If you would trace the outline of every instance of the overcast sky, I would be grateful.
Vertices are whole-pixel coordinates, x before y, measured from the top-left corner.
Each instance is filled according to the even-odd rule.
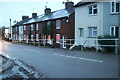
[[[67,1],[65,0],[0,0],[0,27],[3,26],[9,27],[10,23],[9,19],[11,18],[12,22],[12,26],[13,25],[13,21],[18,20],[16,21],[20,21],[22,19],[22,15],[26,15],[30,17],[31,17],[32,13],[34,12],[38,14],[39,15],[44,13],[45,6],[47,5],[47,7],[50,7],[52,11],[59,10],[59,9],[63,9],[65,8],[64,4],[62,4],[63,1]],[[72,0],[75,4],[79,2],[81,0]],[[49,3],[46,3],[47,2]]]

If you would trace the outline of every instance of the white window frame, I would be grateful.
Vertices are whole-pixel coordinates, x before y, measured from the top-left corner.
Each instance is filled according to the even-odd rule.
[[[56,20],[56,29],[60,29],[61,27],[61,20]]]
[[[111,2],[111,14],[113,14],[120,13],[120,3],[119,2]],[[115,4],[119,3],[119,7],[118,5],[119,9],[119,12],[117,12],[117,5]],[[112,3],[113,4],[114,3],[114,9],[113,7]],[[115,11],[112,10],[113,8],[114,10]]]
[[[98,33],[98,32],[97,27],[92,27],[88,27],[88,37],[97,37]],[[89,32],[90,28],[93,30],[91,31],[92,33],[90,36],[90,30]],[[96,35],[97,36],[94,36],[94,32],[97,32]],[[96,28],[96,30],[94,29]]]
[[[116,36],[116,30],[117,26],[111,26],[110,29],[110,36]],[[112,27],[113,29],[113,35],[112,32]],[[119,33],[118,32],[118,34],[119,34]]]
[[[36,40],[37,42],[39,38],[39,34],[36,34]]]
[[[58,41],[57,36],[60,36],[60,34],[56,34],[56,43],[60,43],[60,38]]]
[[[18,37],[16,33],[16,40],[18,39],[17,36]]]
[[[26,40],[26,35],[24,33],[24,40]]]
[[[24,26],[24,32],[26,30],[26,26]]]
[[[31,41],[33,41],[34,37],[33,33],[32,35],[31,33]]]
[[[37,28],[39,28],[39,24],[37,22],[36,26],[36,30],[40,30]]]
[[[48,21],[47,24],[48,27],[51,23],[51,21]]]
[[[83,28],[79,28],[79,35],[80,37],[84,37],[84,29]]]
[[[16,30],[17,32],[17,28],[16,26]]]
[[[31,31],[33,31],[33,24],[31,24]]]
[[[95,15],[98,13],[98,5],[97,4],[93,4],[95,5],[88,6],[89,10],[89,15]],[[90,14],[90,6],[92,9],[92,13]],[[97,13],[94,13],[94,10],[97,9]],[[94,6],[97,6],[95,9]]]

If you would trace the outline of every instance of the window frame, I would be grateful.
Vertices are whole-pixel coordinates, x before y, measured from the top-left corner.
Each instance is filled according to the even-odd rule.
[[[36,41],[40,40],[39,39],[39,34],[36,34]]]
[[[111,14],[116,14],[120,13],[120,2],[115,2],[111,2]],[[119,4],[118,7],[118,13],[117,10],[117,3]],[[114,3],[114,7],[113,5]],[[114,9],[114,10],[113,11],[113,9]]]
[[[56,29],[61,29],[61,20],[56,20]]]
[[[98,37],[98,33],[97,26],[90,26],[92,27],[88,27],[88,37]],[[90,36],[90,29],[92,30],[91,33],[92,32]],[[97,32],[95,36],[94,33],[94,32]],[[96,31],[95,29],[96,27]]]
[[[30,30],[33,31],[33,24],[31,24]]]
[[[98,13],[98,6],[99,5],[96,4],[88,6],[89,11],[89,15],[97,15]],[[94,10],[97,9],[97,13],[94,13]],[[92,10],[90,14],[90,7]],[[93,7],[96,6],[96,8]]]
[[[119,27],[115,26],[110,26],[110,36],[118,37],[119,35]],[[118,28],[118,35],[116,35],[116,28]],[[113,29],[113,35],[112,32],[112,27]]]
[[[62,36],[59,34],[60,33],[56,34],[56,43],[60,43],[60,39],[57,39],[57,36]]]
[[[36,27],[36,31],[40,30],[39,29],[39,24],[37,22]]]
[[[34,42],[34,35],[32,33],[30,37],[32,42],[33,40]]]
[[[79,35],[80,37],[84,37],[84,28],[79,28]]]
[[[16,30],[17,32],[17,28],[16,26]]]
[[[24,26],[24,32],[26,30],[26,26]]]

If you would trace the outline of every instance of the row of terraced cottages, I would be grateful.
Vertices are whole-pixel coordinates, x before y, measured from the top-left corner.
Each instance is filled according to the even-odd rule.
[[[60,39],[74,39],[75,37],[75,41],[73,46],[71,46],[71,49],[75,46],[83,45],[85,47],[92,47],[96,46],[97,41],[93,41],[99,37],[97,36],[102,36],[107,35],[114,36],[117,38],[118,38],[120,30],[119,31],[120,23],[120,1],[115,0],[117,1],[103,2],[81,2],[77,3],[73,8],[73,2],[66,2],[65,5],[65,9],[60,10],[52,12],[50,8],[46,8],[45,10],[45,14],[43,14],[39,16],[35,13],[32,14],[33,17],[31,18],[26,17],[24,18],[29,18],[27,19],[25,21],[23,16],[23,21],[22,21],[17,24],[13,26],[13,38],[16,39],[22,40],[25,39],[29,39],[33,41],[33,39],[37,39],[35,40],[38,41],[38,39],[44,39],[47,37],[44,35],[48,35],[47,38],[48,39],[53,39],[53,43],[56,44],[56,43],[60,43]],[[63,46],[63,48],[65,47],[67,46]],[[47,28],[44,27],[47,26]],[[51,41],[48,42],[51,43]]]
[[[65,9],[63,9],[51,12],[51,9],[50,8],[46,8],[44,11],[44,14],[37,16],[37,13],[32,13],[32,18],[30,18],[27,16],[22,16],[22,21],[21,21],[16,24],[12,26],[13,33],[12,34],[13,40],[16,40],[30,42],[39,42],[39,40],[41,45],[41,43],[44,44],[45,42],[51,44],[53,44],[53,42],[55,46],[59,46],[58,43],[60,43],[61,40],[59,39],[74,39],[74,34],[75,22],[74,18],[75,20],[75,10],[73,6],[75,4],[72,2],[66,2],[65,5]],[[47,39],[47,41],[45,41],[43,40],[42,42],[42,39]],[[66,46],[62,46],[65,48],[66,48]]]

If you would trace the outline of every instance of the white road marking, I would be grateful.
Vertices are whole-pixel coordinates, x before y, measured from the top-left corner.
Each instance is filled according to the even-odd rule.
[[[104,62],[101,60],[90,59],[86,58],[76,57],[64,55],[57,54],[53,54],[53,55],[65,57],[70,58],[77,59],[90,61],[97,62]]]
[[[90,59],[86,58],[78,57],[71,56],[59,54],[54,54],[52,55],[58,56],[70,58],[75,59],[83,60],[95,62],[99,62],[102,63],[104,61],[100,60]],[[40,51],[28,49],[23,49],[25,50],[37,52],[42,52]]]

